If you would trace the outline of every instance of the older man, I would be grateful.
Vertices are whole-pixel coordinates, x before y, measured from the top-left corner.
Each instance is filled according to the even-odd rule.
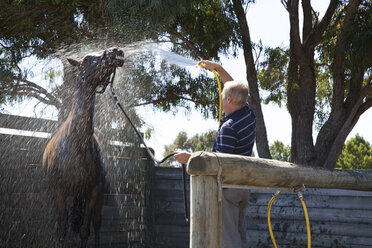
[[[256,130],[256,122],[254,114],[247,103],[249,91],[247,84],[236,81],[228,74],[220,64],[210,61],[202,61],[198,63],[208,70],[214,70],[218,72],[224,84],[224,88],[222,94],[222,105],[225,116],[222,120],[215,138],[212,151],[222,153],[226,153],[250,156],[253,148]],[[243,247],[244,241],[246,240],[244,226],[244,213],[247,205],[250,192],[249,190],[231,189],[224,189],[222,203],[222,248],[239,247]],[[189,152],[177,152],[174,157],[178,162],[186,164],[191,155]]]

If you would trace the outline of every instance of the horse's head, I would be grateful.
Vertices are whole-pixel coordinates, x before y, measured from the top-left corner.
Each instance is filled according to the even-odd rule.
[[[82,87],[92,87],[95,91],[99,87],[101,87],[101,90],[96,92],[103,93],[105,89],[110,82],[110,78],[114,71],[116,67],[121,67],[124,63],[124,52],[117,48],[110,48],[99,53],[93,54],[89,54],[79,61],[74,59],[68,58],[69,63],[74,66],[79,66],[78,78],[85,84],[87,84]]]

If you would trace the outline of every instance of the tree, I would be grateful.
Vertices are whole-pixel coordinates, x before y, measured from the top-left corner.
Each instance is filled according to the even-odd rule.
[[[333,168],[347,136],[355,125],[361,115],[372,106],[371,94],[372,90],[371,58],[368,54],[372,52],[371,33],[372,8],[368,1],[350,1],[346,3],[341,1],[331,0],[323,19],[319,20],[317,14],[312,11],[310,1],[302,1],[303,21],[301,38],[298,13],[299,9],[299,0],[295,1],[282,1],[290,16],[290,46],[288,50],[278,49],[270,49],[266,51],[267,60],[261,64],[263,68],[260,74],[261,86],[271,91],[271,95],[265,100],[277,102],[285,101],[292,118],[292,134],[291,155],[293,162],[308,165],[315,165],[329,168]],[[312,129],[314,122],[314,114],[318,117],[317,126],[319,133],[315,145],[312,136]],[[315,50],[320,54],[318,58],[315,57]]]
[[[356,136],[345,143],[343,150],[337,162],[336,167],[338,169],[372,169],[372,146],[360,136],[357,133]]]
[[[270,151],[272,158],[273,159],[281,161],[290,162],[291,160],[291,150],[290,146],[286,146],[280,141],[276,140],[270,147]]]
[[[200,134],[197,134],[190,138],[187,137],[187,133],[183,131],[181,131],[176,137],[173,143],[164,147],[165,149],[163,156],[165,156],[177,150],[181,150],[190,152],[201,151],[210,151],[212,150],[214,138],[216,134],[216,131],[211,131],[204,133]],[[179,166],[179,164],[172,157],[171,159],[163,163],[164,166]]]

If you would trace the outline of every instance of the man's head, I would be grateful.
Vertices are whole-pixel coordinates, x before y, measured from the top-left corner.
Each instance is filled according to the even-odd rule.
[[[229,81],[224,84],[224,88],[222,92],[222,104],[224,112],[228,115],[229,114],[243,107],[244,107],[248,100],[248,98],[249,90],[247,85],[239,81]]]

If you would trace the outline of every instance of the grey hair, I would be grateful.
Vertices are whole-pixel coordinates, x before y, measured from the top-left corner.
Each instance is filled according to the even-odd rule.
[[[248,99],[249,90],[248,85],[239,81],[229,81],[224,84],[224,88],[222,93],[222,97],[224,98],[228,96],[232,97],[231,98],[232,103],[236,105],[244,105],[247,103]]]

